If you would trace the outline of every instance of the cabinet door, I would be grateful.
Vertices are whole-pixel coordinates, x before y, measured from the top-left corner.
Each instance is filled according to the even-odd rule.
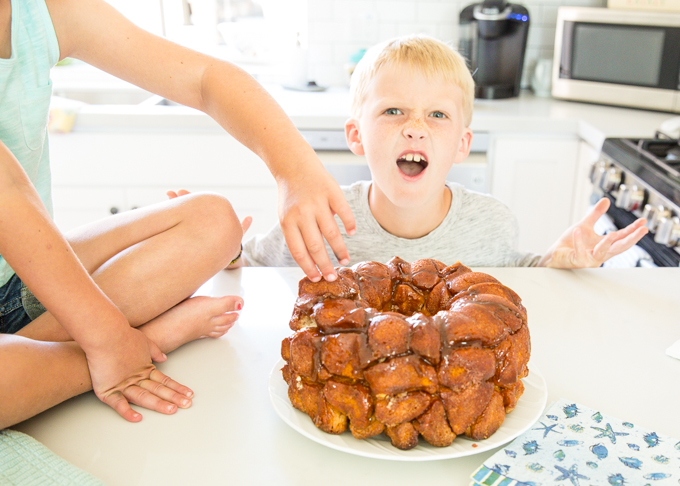
[[[251,216],[254,220],[244,238],[248,239],[256,234],[266,233],[272,226],[278,222],[278,205],[276,188],[262,187],[248,187],[200,186],[193,185],[182,187],[192,192],[208,191],[218,193],[226,197],[230,202],[240,220],[247,216]],[[159,187],[143,188],[135,187],[126,189],[126,199],[131,209],[156,203],[167,199],[166,190]]]
[[[590,177],[590,172],[593,165],[598,159],[600,154],[600,148],[596,148],[582,140],[579,142],[578,163],[575,182],[574,199],[574,204],[572,214],[572,224],[581,220],[586,214],[589,208],[592,204],[591,197],[593,194],[593,186]]]
[[[55,220],[60,230],[65,231],[101,218],[115,211],[125,211],[167,199],[166,190],[186,189],[191,191],[212,190],[224,194],[232,203],[239,217],[252,216],[254,221],[249,234],[267,231],[277,220],[277,191],[275,180],[262,160],[226,133],[118,132],[102,131],[97,132],[75,132],[67,134],[54,134],[50,140],[50,152],[52,163]]]
[[[492,168],[491,194],[508,206],[518,219],[520,229],[519,250],[544,253],[548,248],[573,222],[575,176],[578,157],[578,139],[574,137],[554,137],[509,134],[492,136],[488,155]]]
[[[53,196],[54,218],[55,223],[61,231],[65,232],[93,221],[98,220],[128,209],[124,188],[69,186],[60,185],[53,187]]]

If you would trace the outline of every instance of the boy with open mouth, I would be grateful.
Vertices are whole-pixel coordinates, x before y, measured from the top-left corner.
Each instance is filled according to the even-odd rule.
[[[352,260],[348,265],[367,260],[386,262],[396,255],[409,262],[424,258],[433,258],[449,265],[459,261],[469,266],[548,266],[564,268],[595,267],[634,245],[647,232],[642,219],[621,230],[602,236],[595,233],[593,225],[607,209],[610,201],[602,199],[582,221],[568,229],[558,241],[542,256],[517,250],[518,221],[507,207],[492,196],[471,191],[456,183],[446,181],[449,170],[468,156],[472,138],[471,123],[474,95],[474,81],[462,57],[446,44],[427,36],[414,35],[393,39],[370,48],[354,70],[350,85],[351,115],[345,126],[346,139],[351,152],[366,157],[373,180],[357,182],[342,189],[356,219],[356,234],[350,237],[343,235]],[[278,266],[296,266],[287,248],[280,227],[276,226],[268,234],[255,236],[244,245],[244,258],[235,265]]]

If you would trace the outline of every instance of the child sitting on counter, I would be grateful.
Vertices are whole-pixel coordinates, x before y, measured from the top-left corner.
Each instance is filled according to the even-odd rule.
[[[518,223],[511,211],[494,197],[468,190],[459,184],[445,181],[452,165],[463,161],[469,154],[472,135],[470,128],[474,96],[474,82],[463,58],[448,45],[424,35],[411,35],[390,40],[370,48],[354,70],[350,86],[351,118],[345,123],[345,133],[350,150],[357,155],[365,155],[372,176],[371,181],[361,181],[342,188],[356,220],[356,233],[352,236],[342,233],[350,255],[350,265],[366,260],[386,262],[396,255],[408,261],[430,257],[449,265],[459,260],[467,266],[543,266],[561,268],[599,267],[603,262],[635,245],[647,232],[644,219],[639,219],[627,227],[603,236],[594,233],[594,224],[607,210],[610,203],[606,198],[599,201],[585,218],[570,228],[542,256],[517,250]],[[244,244],[242,257],[228,268],[246,265],[261,266],[296,266],[278,224],[266,234],[254,236]]]
[[[192,405],[193,391],[161,373],[152,363],[166,360],[165,354],[194,339],[223,336],[235,322],[244,300],[239,296],[191,297],[199,287],[238,255],[243,231],[229,201],[217,194],[197,194],[102,219],[62,235],[51,220],[51,182],[47,127],[52,88],[50,69],[65,57],[79,59],[156,94],[204,112],[264,160],[278,183],[281,205],[281,221],[298,262],[313,280],[337,278],[323,242],[325,238],[342,258],[348,258],[333,215],[339,215],[349,229],[354,223],[343,193],[285,113],[257,81],[236,65],[193,51],[138,28],[103,0],[0,0],[0,431],[92,388],[97,396],[128,421],[139,422],[143,415],[130,407],[131,403],[169,415]]]

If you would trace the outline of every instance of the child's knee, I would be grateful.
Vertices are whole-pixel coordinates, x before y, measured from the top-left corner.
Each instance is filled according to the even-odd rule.
[[[195,193],[190,203],[192,207],[191,218],[194,222],[194,227],[201,235],[207,245],[212,246],[224,251],[227,257],[233,257],[239,250],[243,233],[239,219],[231,204],[227,198],[217,193]]]

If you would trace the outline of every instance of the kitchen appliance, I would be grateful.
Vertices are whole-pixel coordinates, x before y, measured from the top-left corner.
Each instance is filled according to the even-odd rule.
[[[633,264],[624,266],[667,266],[676,267],[680,265],[680,140],[671,138],[658,131],[654,139],[606,138],[599,159],[592,167],[591,178],[593,185],[593,202],[603,196],[608,197],[612,203],[602,224],[610,224],[613,230],[623,228],[639,217],[646,217],[649,232],[625,258],[633,258]]]
[[[462,10],[459,21],[459,51],[469,62],[476,83],[475,94],[476,98],[495,99],[519,96],[520,85],[529,25],[529,15],[527,9],[520,5],[507,3],[503,0],[484,0],[483,2],[470,5]]]
[[[677,13],[621,10],[601,8],[575,7],[558,7],[552,79],[552,95],[557,98],[680,113],[680,17]]]

